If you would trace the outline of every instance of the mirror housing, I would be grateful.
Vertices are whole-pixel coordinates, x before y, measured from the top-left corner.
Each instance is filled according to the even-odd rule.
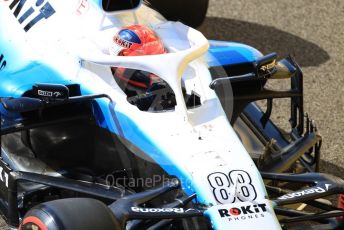
[[[256,69],[257,73],[256,73],[258,78],[264,78],[268,76],[273,75],[276,71],[276,64],[277,54],[275,53],[271,53],[267,55],[259,58],[258,59],[255,64]]]
[[[68,99],[69,97],[69,90],[67,86],[58,84],[35,84],[32,88],[33,93],[35,96],[36,97],[41,99],[45,101],[54,101],[61,100],[63,101]]]

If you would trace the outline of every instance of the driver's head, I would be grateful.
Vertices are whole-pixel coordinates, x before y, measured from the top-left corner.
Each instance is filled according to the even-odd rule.
[[[122,28],[113,38],[113,43],[110,49],[110,54],[114,55],[127,56],[135,56],[152,55],[161,54],[165,53],[165,49],[163,44],[159,37],[149,28],[143,25],[133,25],[127,26]]]
[[[153,55],[164,54],[165,50],[164,45],[161,40],[151,29],[146,26],[142,25],[130,25],[122,28],[113,38],[112,44],[109,50],[110,54],[114,55],[125,56],[136,56]],[[112,68],[113,73],[117,81],[125,88],[131,87],[135,87],[139,89],[147,89],[151,87],[153,83],[154,83],[160,80],[156,75],[142,71],[123,68]]]

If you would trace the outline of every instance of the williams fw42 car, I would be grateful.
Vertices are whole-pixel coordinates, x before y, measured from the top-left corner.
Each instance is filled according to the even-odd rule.
[[[1,147],[0,170],[0,212],[10,228],[51,230],[60,229],[342,229],[343,205],[336,200],[344,191],[344,180],[319,172],[321,139],[314,122],[303,111],[303,73],[292,57],[280,58],[274,53],[264,55],[252,47],[238,43],[208,40],[198,31],[179,22],[168,21],[150,6],[138,0],[94,1],[86,0],[0,0],[0,81]],[[273,102],[281,97],[290,101],[290,117],[287,130],[271,120]],[[151,54],[125,55],[125,51],[142,46],[143,40],[162,42],[162,53],[155,53],[158,49],[150,49]],[[289,90],[275,90],[267,88],[268,81],[290,81]],[[129,28],[150,28],[139,36]],[[113,43],[123,50],[115,56]],[[337,196],[334,201],[327,196]]]

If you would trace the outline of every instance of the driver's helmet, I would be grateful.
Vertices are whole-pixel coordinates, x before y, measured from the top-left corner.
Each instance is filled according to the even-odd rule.
[[[111,55],[128,56],[135,56],[154,55],[161,54],[165,53],[165,49],[163,44],[160,38],[151,29],[146,26],[142,25],[130,25],[122,28],[113,38],[112,44],[109,50]],[[124,68],[112,68],[112,71],[117,81],[122,83],[126,86],[132,86],[137,87],[143,89],[147,89],[151,87],[155,82],[159,81],[159,77],[153,74],[148,72]]]

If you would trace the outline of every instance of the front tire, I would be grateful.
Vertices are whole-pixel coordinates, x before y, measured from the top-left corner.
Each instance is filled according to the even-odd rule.
[[[205,19],[209,3],[209,0],[148,0],[152,7],[162,14],[166,19],[174,21],[180,21],[187,25],[194,27],[200,26]]]
[[[99,201],[87,198],[72,198],[68,199],[64,199],[52,201],[40,204],[36,206],[27,212],[18,230],[29,230],[33,229],[46,230],[76,230],[74,229],[92,230],[96,229],[109,230],[120,229],[120,225],[116,220],[110,209],[106,205]]]

